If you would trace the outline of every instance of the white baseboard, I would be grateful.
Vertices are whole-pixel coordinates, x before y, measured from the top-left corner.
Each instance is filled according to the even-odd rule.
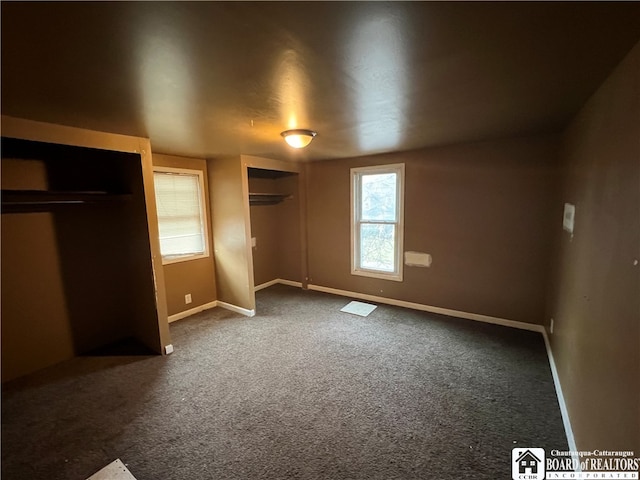
[[[466,319],[505,326],[525,330],[540,332],[544,332],[544,326],[483,315],[449,309],[410,302],[361,293],[342,290],[316,285],[309,284],[308,289],[342,296],[356,298],[366,300],[423,311],[451,316]]]
[[[294,287],[302,288],[302,284],[301,282],[288,280],[282,279],[278,279],[278,283],[281,284]]]
[[[251,309],[251,310],[240,307],[235,305],[220,301],[217,301],[217,305],[225,309],[244,315],[244,316],[251,317],[255,316],[255,309]]]
[[[276,284],[281,284],[290,286],[295,287],[302,288],[302,283],[300,282],[282,279],[278,279],[280,278],[266,282],[254,287],[254,291],[258,291],[267,288]]]
[[[190,316],[201,312],[202,311],[218,306],[249,317],[255,316],[255,310],[249,310],[224,302],[218,301],[214,301],[168,316],[168,322],[170,323]],[[274,279],[274,280],[264,283],[255,287],[255,291],[270,287],[271,285],[280,284],[301,288],[303,283],[294,281],[282,279]]]
[[[187,317],[201,312],[208,309],[216,307],[219,303],[217,301],[213,301],[184,311],[168,316],[168,322],[170,323]]]
[[[279,279],[275,279],[261,284],[254,287],[254,291],[258,291],[269,287],[279,283],[280,282]]]
[[[566,435],[569,448],[570,451],[577,451],[568,411],[564,397],[551,346],[545,329],[542,333],[544,339],[555,388],[558,401],[562,417]]]

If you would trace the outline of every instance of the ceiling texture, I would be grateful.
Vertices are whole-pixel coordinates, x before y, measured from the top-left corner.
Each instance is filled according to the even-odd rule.
[[[2,2],[2,38],[1,103],[2,114],[110,132],[150,137],[153,151],[205,158],[235,154],[247,154],[302,161],[340,158],[499,138],[560,131],[640,38],[640,2],[492,2],[67,2]],[[305,150],[291,150],[279,135],[288,128],[311,128],[319,134]]]

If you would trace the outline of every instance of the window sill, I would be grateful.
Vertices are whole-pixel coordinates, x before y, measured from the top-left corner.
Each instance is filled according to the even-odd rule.
[[[204,254],[192,255],[188,255],[176,257],[162,257],[162,266],[167,265],[197,260],[208,258],[210,256],[208,252]]]
[[[385,280],[387,280],[399,282],[403,282],[403,277],[402,272],[398,273],[386,273],[375,271],[366,270],[358,269],[352,269],[351,274],[354,275]]]

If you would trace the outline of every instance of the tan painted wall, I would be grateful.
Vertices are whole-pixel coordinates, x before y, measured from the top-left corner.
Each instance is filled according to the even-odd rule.
[[[566,179],[562,200],[576,205],[574,237],[561,230],[562,203],[555,206],[554,213],[556,232],[561,236],[556,298],[551,307],[556,326],[550,338],[578,449],[582,450],[599,449],[640,451],[640,266],[634,265],[633,261],[640,258],[640,44],[638,44],[587,103],[569,126],[564,136],[564,163]]]
[[[277,205],[267,205],[251,206],[251,235],[257,239],[257,246],[253,248],[254,277],[256,286],[275,279],[282,279],[300,282],[302,277],[301,260],[300,207],[299,180],[299,174],[275,179],[249,178],[249,192],[264,193],[280,193],[292,196]]]
[[[313,163],[308,166],[308,213],[309,283],[324,286],[467,312],[532,323],[542,323],[544,319],[549,257],[552,250],[552,214],[556,190],[557,138],[525,138]],[[406,163],[404,250],[431,253],[434,262],[430,268],[405,267],[403,283],[350,275],[350,168],[390,163]]]
[[[136,336],[156,351],[165,355],[165,347],[171,343],[168,320],[164,272],[161,266],[161,258],[159,236],[157,221],[153,221],[157,216],[152,165],[152,154],[150,140],[142,138],[138,140],[142,171],[142,186],[138,182],[137,187],[144,189],[141,193],[144,197],[144,205],[147,215],[141,215],[137,221],[138,225],[146,227],[146,233],[140,232],[139,238],[141,250],[134,255],[133,260],[140,270],[140,279],[150,274],[153,276],[150,286],[154,289],[152,300],[155,305],[145,305],[145,310],[139,312],[134,325]],[[143,304],[137,301],[136,306],[140,309]],[[153,317],[150,309],[155,309],[155,318]],[[143,254],[144,261],[139,260]],[[147,270],[150,265],[151,271]]]
[[[218,300],[249,310],[255,310],[255,300],[254,287],[256,283],[254,277],[254,260],[251,245],[251,209],[249,203],[249,188],[248,167],[299,173],[304,185],[303,169],[300,164],[254,156],[242,155],[207,160],[210,190],[210,197],[215,258]],[[283,275],[292,276],[291,270],[302,270],[299,276],[304,278],[306,269],[304,235],[301,227],[305,217],[303,211],[305,203],[304,190],[298,189],[298,205],[293,212],[288,212],[286,216],[298,216],[298,226],[286,226],[284,234],[291,233],[292,228],[298,232],[297,248],[293,252],[299,258],[284,263]],[[278,268],[272,259],[258,259],[258,269],[267,279]],[[270,233],[265,233],[265,250],[274,251],[274,243]],[[271,219],[267,217],[261,222],[261,228],[266,232]],[[293,188],[280,180],[276,184],[278,188]]]
[[[73,341],[65,298],[53,219],[50,213],[2,215],[1,269],[2,283],[2,380],[6,381],[59,362],[74,356]],[[1,176],[3,189],[24,189],[43,190],[47,188],[46,170],[43,162],[3,159]]]
[[[207,160],[208,173],[210,189],[210,197],[217,286],[218,300],[248,310],[255,310],[255,303],[253,269],[250,241],[250,215],[249,211],[247,170],[239,156]]]
[[[251,227],[251,236],[256,239],[256,247],[252,247],[255,286],[280,278],[279,253],[280,249],[278,228],[280,208],[281,205],[255,205],[250,207]],[[253,178],[249,178],[249,191],[257,193],[278,193],[276,187],[275,180]]]
[[[286,200],[278,205],[279,212],[277,225],[280,247],[278,251],[279,273],[279,278],[298,282],[302,282],[302,267],[301,263],[303,244],[304,241],[301,235],[301,206],[300,175],[295,175],[276,179],[276,183],[279,193],[289,194],[293,197]]]
[[[199,170],[204,172],[205,193],[205,214],[208,219],[208,229],[210,257],[163,265],[165,279],[168,314],[173,315],[215,301],[217,297],[215,277],[213,246],[213,240],[211,229],[209,190],[206,160],[166,155],[153,153],[153,164],[159,166]],[[185,294],[192,294],[192,304],[185,304]]]

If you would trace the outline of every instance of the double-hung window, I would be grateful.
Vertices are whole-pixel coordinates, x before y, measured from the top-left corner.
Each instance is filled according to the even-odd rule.
[[[154,171],[154,183],[158,216],[160,240],[160,246],[163,262],[165,264],[195,259],[209,256],[203,175],[203,171],[155,166]]]
[[[380,166],[356,168],[351,169],[351,236],[352,240],[351,251],[351,274],[361,275],[398,281],[402,281],[403,224],[404,200],[404,163]]]

